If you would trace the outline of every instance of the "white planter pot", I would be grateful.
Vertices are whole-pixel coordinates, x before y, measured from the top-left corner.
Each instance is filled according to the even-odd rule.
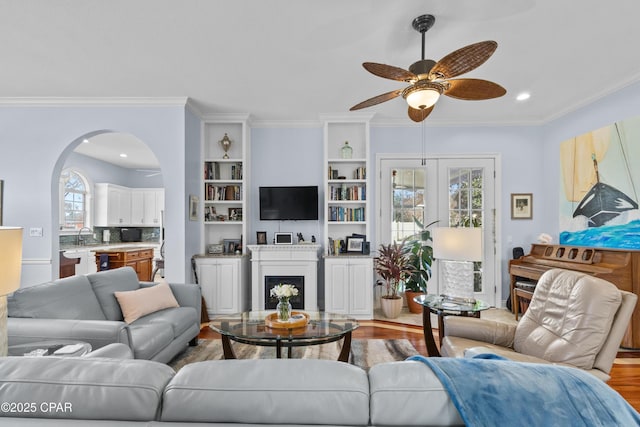
[[[395,299],[383,297],[381,299],[382,309],[384,316],[391,319],[394,319],[398,317],[402,309],[403,303],[403,298],[399,297]]]

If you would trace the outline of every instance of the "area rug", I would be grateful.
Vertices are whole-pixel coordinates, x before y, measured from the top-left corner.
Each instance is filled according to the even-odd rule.
[[[388,340],[378,339],[356,339],[352,341],[349,363],[367,369],[376,364],[404,360],[410,356],[419,354],[409,340],[403,339]],[[211,340],[200,339],[198,346],[188,348],[168,364],[177,371],[187,364],[207,360],[219,360],[223,359],[221,340],[217,339]],[[343,342],[339,341],[333,343],[293,348],[292,358],[301,358],[337,360]],[[258,359],[275,358],[275,348],[255,346],[238,343],[232,343],[237,359]],[[283,357],[286,357],[286,350],[283,350]]]

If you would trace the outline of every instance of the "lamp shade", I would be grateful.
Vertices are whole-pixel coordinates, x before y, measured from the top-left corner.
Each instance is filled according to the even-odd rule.
[[[22,239],[23,229],[18,227],[0,227],[0,295],[6,295],[15,291],[20,287],[22,248]]]
[[[440,227],[432,229],[433,249],[433,257],[437,259],[463,261],[482,261],[482,235],[481,228],[471,228],[459,227],[455,228],[445,227]]]
[[[430,88],[426,88],[413,91],[406,96],[406,100],[409,105],[410,106],[415,109],[424,109],[429,108],[436,103],[440,96],[440,92],[434,89]]]

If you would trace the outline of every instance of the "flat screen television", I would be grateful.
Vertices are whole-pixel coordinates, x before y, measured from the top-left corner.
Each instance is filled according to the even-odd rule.
[[[291,186],[283,187],[259,187],[260,213],[260,220],[318,220],[318,186]]]

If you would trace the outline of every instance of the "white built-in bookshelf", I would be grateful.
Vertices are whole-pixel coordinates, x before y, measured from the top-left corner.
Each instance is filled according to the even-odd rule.
[[[229,248],[229,243],[241,242],[242,253],[245,253],[247,231],[248,198],[246,193],[247,189],[249,167],[248,158],[248,146],[249,130],[246,115],[222,115],[207,117],[203,123],[203,191],[202,192],[205,253],[212,244],[226,244],[224,248],[226,253]],[[225,152],[221,143],[226,134],[231,141],[228,152]]]

